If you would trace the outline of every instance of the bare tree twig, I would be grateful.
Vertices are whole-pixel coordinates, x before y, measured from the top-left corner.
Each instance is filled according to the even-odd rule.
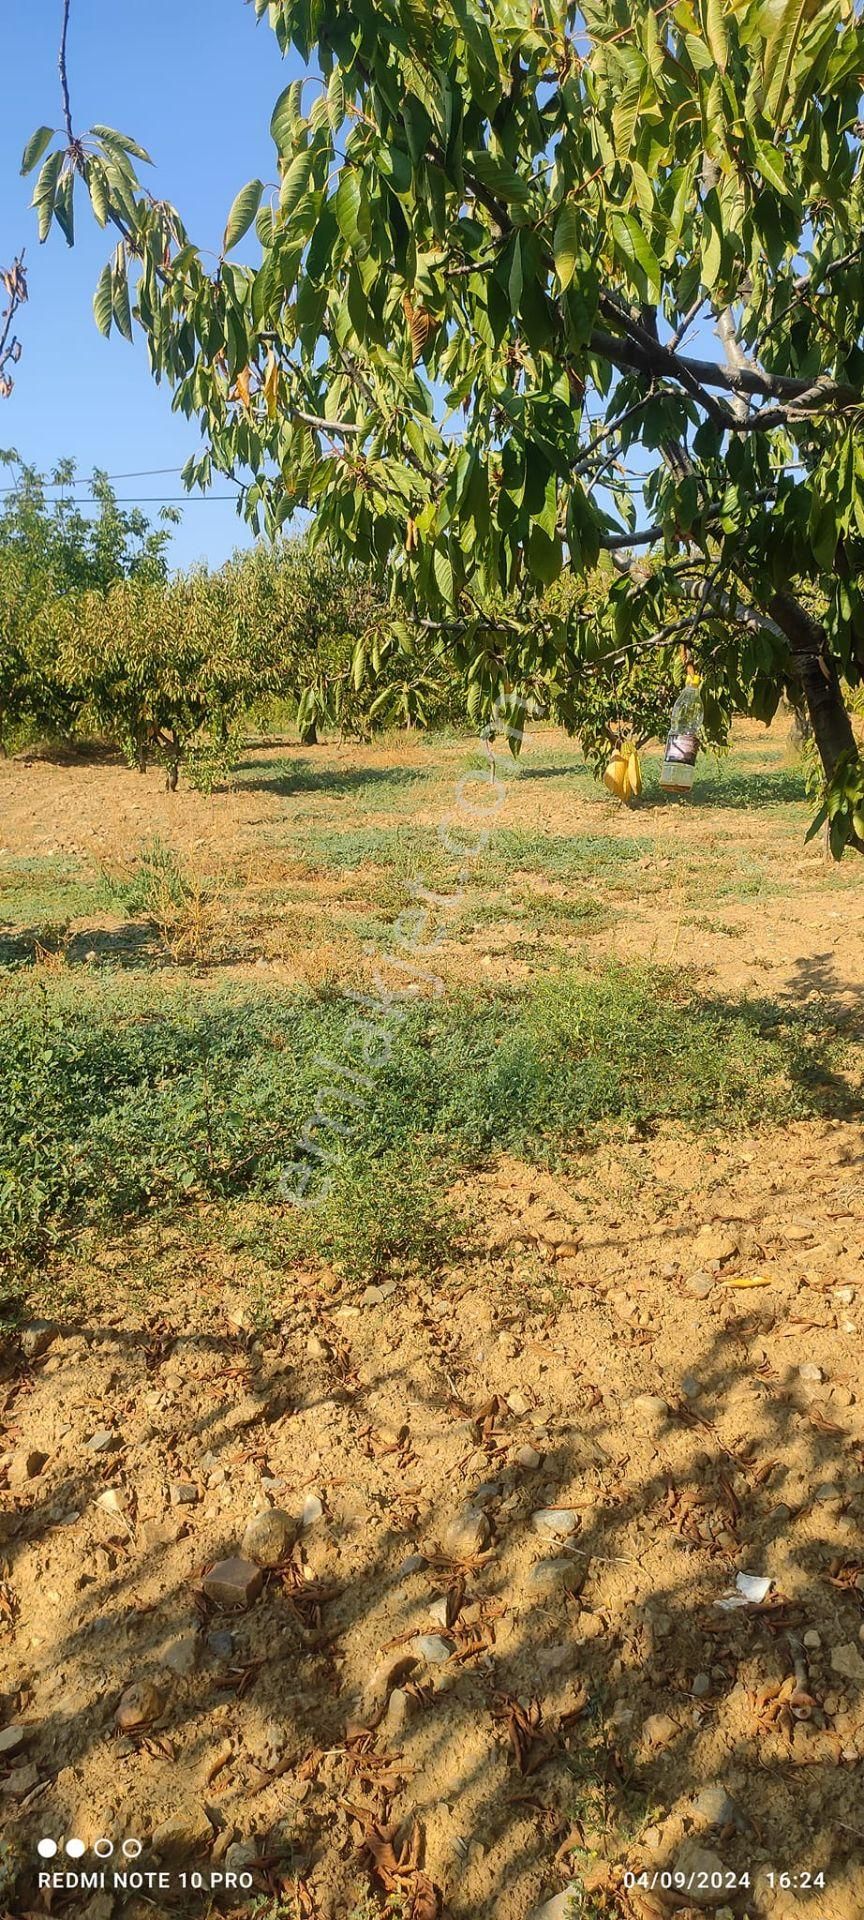
[[[16,364],[21,355],[21,343],[12,331],[14,319],[19,307],[25,303],[28,297],[26,273],[24,266],[24,249],[14,260],[11,267],[0,275],[4,287],[9,297],[9,306],[3,310],[0,334],[0,398],[8,398],[13,389],[13,382],[6,370],[8,366]]]
[[[67,46],[71,7],[71,0],[63,0],[63,11],[61,37],[58,61],[65,126],[68,144],[70,148],[75,144],[75,138],[72,121],[67,62]]]

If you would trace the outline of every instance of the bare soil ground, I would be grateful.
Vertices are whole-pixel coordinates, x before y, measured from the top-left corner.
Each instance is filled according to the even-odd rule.
[[[213,1208],[187,1226],[148,1221],[117,1241],[59,1253],[33,1288],[32,1311],[47,1323],[8,1340],[0,1389],[3,1571],[0,1598],[3,1724],[21,1727],[20,1746],[0,1744],[3,1899],[14,1914],[47,1910],[34,1888],[37,1838],[81,1836],[91,1869],[98,1836],[141,1836],[144,1865],[171,1873],[171,1890],[53,1897],[49,1910],[125,1920],[240,1910],[301,1919],[521,1920],[572,1883],[575,1915],[645,1920],[710,1911],[770,1920],[857,1920],[864,1909],[864,1458],[862,1137],[845,1090],[844,1114],[751,1133],[664,1136],[591,1147],[565,1179],[502,1156],[453,1195],[465,1223],[462,1254],[436,1279],[351,1290],[322,1268],[278,1270],[255,1247],[253,1203],[234,1257]],[[438,824],[459,822],[454,783],[479,759],[462,741],[254,750],[230,794],[169,794],[116,766],[0,766],[0,879],[18,906],[0,913],[10,963],[61,966],[190,964],[206,988],[227,973],[277,984],[356,985],[369,977],[412,875],[461,893],[434,965],[446,983],[518,984],[562,957],[649,959],[695,968],[707,991],[752,991],[778,1002],[815,996],[845,1023],[861,1022],[861,880],[802,844],[807,815],[781,733],[742,728],[733,766],[709,774],[690,809],[653,798],[627,816],[593,789],[560,736],[540,735],[461,883],[442,861]],[[200,882],[184,923],[125,914],[110,899],[147,836],[158,835]],[[239,1551],[249,1519],[272,1505],[294,1517],[296,1541],[234,1612],[207,1595],[207,1569]],[[251,1893],[190,1893],[179,1876],[251,1872]],[[722,1607],[742,1572],[771,1582],[759,1602]],[[141,1724],[117,1726],[118,1703],[134,1683]]]

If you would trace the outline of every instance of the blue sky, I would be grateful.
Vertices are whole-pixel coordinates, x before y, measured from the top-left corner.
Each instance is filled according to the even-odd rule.
[[[151,382],[143,337],[132,347],[114,334],[105,342],[92,320],[92,290],[113,243],[85,213],[85,197],[77,198],[76,246],[70,252],[57,226],[40,248],[30,201],[33,181],[19,178],[21,151],[30,133],[40,124],[61,124],[57,62],[62,0],[17,0],[3,8],[3,57],[0,78],[0,266],[25,246],[31,297],[16,326],[23,348],[12,397],[0,403],[0,443],[44,470],[71,454],[85,476],[97,465],[118,476],[158,468],[179,468],[199,444],[195,424],[171,413],[170,393]],[[147,182],[178,206],[194,241],[217,252],[226,214],[237,188],[252,177],[273,178],[274,152],[267,128],[275,98],[300,64],[281,60],[274,35],[241,0],[73,0],[68,54],[75,131],[100,121],[130,134],[147,148],[156,163]],[[172,561],[180,566],[204,559],[216,564],[249,537],[231,502],[188,503],[172,544]],[[158,500],[183,493],[177,472],[116,482],[119,497],[158,496],[145,511],[158,515]],[[229,494],[228,483],[216,481],[213,494]]]

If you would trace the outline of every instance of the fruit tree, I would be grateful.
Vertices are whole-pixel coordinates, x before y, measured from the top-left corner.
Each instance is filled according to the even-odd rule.
[[[177,407],[200,421],[204,449],[186,479],[206,483],[215,467],[241,477],[251,520],[274,531],[300,506],[313,510],[321,537],[381,570],[408,633],[438,629],[490,704],[504,692],[518,714],[521,688],[567,654],[573,670],[680,642],[719,704],[769,718],[784,690],[806,705],[824,771],[833,852],[861,839],[864,775],[844,693],[864,677],[864,412],[861,112],[864,30],[852,0],[482,0],[254,0],[254,11],[306,70],[286,86],[272,111],[273,179],[243,184],[229,211],[217,263],[199,249],[174,207],[145,189],[148,154],[132,139],[104,126],[75,130],[64,52],[71,0],[63,0],[62,133],[41,127],[26,147],[42,239],[55,221],[72,243],[76,186],[116,243],[95,290],[95,316],[103,332],[143,330],[155,376],[171,383]],[[587,578],[604,548],[619,562],[603,609],[581,617],[578,593],[559,617],[542,591],[563,572]]]

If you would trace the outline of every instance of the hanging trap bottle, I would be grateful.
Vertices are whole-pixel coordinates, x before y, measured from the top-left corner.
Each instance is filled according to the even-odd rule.
[[[661,773],[660,784],[662,790],[675,793],[688,793],[693,785],[696,760],[700,745],[704,719],[703,707],[698,685],[695,681],[688,681],[676,700],[671,716]]]

